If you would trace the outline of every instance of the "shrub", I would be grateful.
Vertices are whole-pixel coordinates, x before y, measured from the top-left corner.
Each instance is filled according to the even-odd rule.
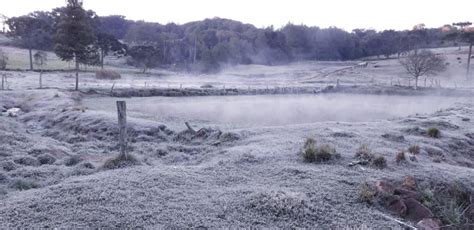
[[[34,189],[32,188],[37,188],[40,186],[34,182],[29,180],[21,179],[15,179],[10,185],[11,188],[16,189],[21,191],[25,190]]]
[[[408,152],[412,153],[412,154],[416,155],[420,153],[420,147],[417,145],[413,145],[408,148]]]
[[[439,138],[441,134],[440,130],[439,129],[435,127],[432,127],[428,129],[427,133],[429,137],[434,138]]]
[[[121,75],[117,72],[109,70],[99,70],[95,72],[95,75],[97,79],[101,79],[110,80],[120,79],[121,77]]]
[[[74,156],[68,157],[65,161],[65,165],[68,166],[72,166],[76,165],[83,160],[77,155],[72,155]]]
[[[381,169],[385,168],[386,166],[387,168],[387,162],[384,156],[378,156],[373,159],[372,164],[373,165],[378,168]]]
[[[361,202],[366,202],[364,203],[372,204],[373,201],[375,197],[376,193],[368,184],[369,183],[365,182],[360,187],[358,200]]]
[[[123,157],[121,154],[117,156],[109,159],[106,161],[102,167],[104,169],[113,169],[124,168],[129,167],[134,165],[138,165],[140,164],[139,162],[133,155],[129,154],[128,153],[127,157]]]
[[[400,151],[399,154],[398,152],[395,158],[397,164],[399,164],[403,162],[406,162],[405,152],[404,151]]]

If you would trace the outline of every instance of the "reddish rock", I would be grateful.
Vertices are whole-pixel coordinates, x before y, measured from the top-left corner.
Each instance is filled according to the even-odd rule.
[[[434,217],[431,211],[425,206],[419,202],[415,199],[411,198],[406,198],[408,199],[403,199],[403,203],[405,204],[407,209],[407,213],[406,218],[413,221],[421,221],[422,219]]]
[[[397,195],[398,195],[404,199],[411,198],[412,198],[418,201],[422,201],[423,198],[422,195],[415,191],[410,190],[403,188],[397,188],[394,190],[394,194]]]
[[[418,229],[423,230],[439,230],[441,225],[441,221],[437,219],[431,218],[425,218],[418,222],[417,225]]]
[[[382,180],[378,181],[377,181],[375,186],[376,188],[377,193],[388,194],[393,194],[394,190],[395,189],[393,185],[385,181],[380,181]]]
[[[402,187],[404,187],[408,189],[415,190],[417,189],[416,182],[415,178],[412,176],[406,176],[404,181],[402,185]]]
[[[399,196],[393,196],[393,195],[386,198],[387,200],[387,206],[389,210],[393,213],[397,214],[397,215],[402,217],[406,215],[407,213],[407,207],[403,201],[403,200],[398,197]]]

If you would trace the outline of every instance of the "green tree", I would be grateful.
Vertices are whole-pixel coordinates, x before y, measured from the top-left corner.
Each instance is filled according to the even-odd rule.
[[[10,30],[7,34],[8,36],[13,38],[17,45],[21,47],[29,50],[29,56],[30,70],[33,70],[33,55],[32,53],[33,49],[42,50],[47,50],[51,48],[53,43],[53,20],[50,14],[46,12],[36,12],[23,16],[10,18],[6,22]]]
[[[131,64],[137,67],[142,68],[142,72],[144,73],[149,69],[158,66],[161,56],[159,49],[156,48],[152,46],[146,46],[142,45],[144,46],[135,46],[130,48],[128,52],[128,54],[131,58],[130,63],[131,61]]]
[[[104,66],[104,58],[110,54],[111,53],[116,56],[122,56],[126,54],[126,46],[121,43],[112,35],[104,33],[98,33],[97,36],[97,46],[99,47],[100,51],[100,65],[103,70]]]
[[[64,61],[75,61],[76,80],[75,89],[77,92],[79,85],[79,64],[97,64],[99,61],[99,55],[96,43],[97,39],[95,33],[92,21],[93,16],[92,12],[86,12],[83,8],[81,0],[67,0],[67,6],[59,11],[55,37],[56,43],[54,47],[54,51],[59,58]]]

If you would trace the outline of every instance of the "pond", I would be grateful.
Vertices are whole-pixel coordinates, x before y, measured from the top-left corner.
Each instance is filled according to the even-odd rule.
[[[83,101],[84,105],[93,110],[115,112],[115,100],[127,100],[127,112],[130,117],[152,119],[173,126],[179,124],[181,127],[184,121],[188,121],[202,125],[229,125],[235,127],[264,126],[273,126],[333,121],[344,122],[367,122],[406,116],[419,113],[431,113],[441,109],[450,107],[457,102],[461,102],[466,99],[451,97],[421,96],[392,96],[337,94],[327,94],[323,95],[267,95],[245,96],[220,96],[198,97],[143,97],[120,99],[108,97],[98,98],[88,98]]]

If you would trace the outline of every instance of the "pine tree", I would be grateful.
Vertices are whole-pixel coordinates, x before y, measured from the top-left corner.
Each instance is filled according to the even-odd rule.
[[[99,58],[98,50],[96,44],[96,38],[91,19],[93,17],[90,12],[88,13],[83,9],[81,0],[67,0],[67,6],[59,11],[59,16],[56,29],[57,31],[55,36],[56,42],[54,49],[54,52],[64,61],[74,61],[75,63],[76,79],[75,90],[78,91],[79,79],[79,64],[89,64],[98,62]]]

